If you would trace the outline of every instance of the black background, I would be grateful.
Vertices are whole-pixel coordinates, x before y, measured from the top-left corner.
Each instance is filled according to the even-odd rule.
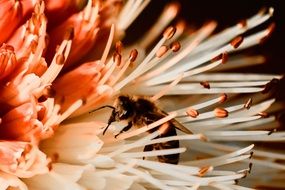
[[[254,68],[259,71],[279,73],[280,74],[285,73],[285,65],[284,61],[285,55],[285,13],[285,0],[257,0],[239,1],[217,0],[213,1],[195,0],[180,0],[174,2],[179,2],[181,5],[181,9],[178,18],[183,18],[190,24],[198,27],[210,20],[216,20],[218,23],[218,27],[216,31],[218,31],[235,24],[241,20],[254,15],[263,7],[273,7],[275,11],[272,19],[263,26],[264,28],[274,21],[276,27],[272,35],[265,43],[260,46],[253,48],[256,53],[260,53],[266,56],[268,64],[260,68]],[[152,24],[160,14],[166,4],[173,1],[161,0],[153,0],[150,4],[132,26],[128,29],[127,34],[130,43],[140,37]]]

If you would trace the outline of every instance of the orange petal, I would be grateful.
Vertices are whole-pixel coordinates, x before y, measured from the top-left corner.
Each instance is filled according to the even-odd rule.
[[[97,35],[99,23],[98,14],[99,8],[99,4],[93,4],[90,0],[87,5],[83,10],[78,13],[74,14],[70,17],[64,22],[60,25],[52,30],[50,33],[50,37],[52,40],[49,45],[48,49],[49,51],[47,55],[49,60],[53,54],[56,47],[63,39],[66,31],[71,29],[69,28],[74,28],[74,37],[72,41],[72,48],[66,63],[65,62],[65,67],[77,61],[87,54],[94,44]]]
[[[1,90],[0,97],[0,103],[7,106],[1,106],[2,111],[8,109],[6,108],[10,109],[12,107],[18,106],[24,103],[29,102],[30,102],[32,97],[33,97],[33,92],[37,90],[40,86],[41,85],[41,81],[39,77],[34,74],[27,74],[29,75],[20,76],[20,75],[16,78],[9,82],[4,85],[0,86],[0,92]]]
[[[15,51],[18,58],[27,58],[23,63],[21,70],[25,70],[27,74],[38,71],[37,67],[42,66],[42,56],[47,45],[47,33],[46,35],[47,20],[44,14],[44,1],[35,5],[34,10],[32,15],[27,22],[17,29],[15,33],[11,37],[8,42],[11,45],[15,48]]]
[[[56,80],[54,84],[54,88],[56,92],[56,98],[60,103],[63,110],[64,110],[68,107],[73,103],[79,99],[86,99],[87,97],[92,95],[96,89],[99,80],[101,76],[100,71],[102,70],[103,66],[100,62],[101,61],[96,61],[94,62],[90,62],[86,63],[67,73],[60,78]]]
[[[11,46],[4,44],[3,44],[0,49],[0,81],[4,79],[10,75],[14,70],[17,65],[17,61],[16,56],[14,52],[14,48]]]
[[[64,21],[73,14],[81,10],[85,5],[87,1],[83,0],[77,1],[79,0],[46,0],[45,3],[46,3],[47,15],[49,22],[49,26],[55,26]]]
[[[39,150],[37,146],[37,145],[31,143],[18,141],[0,141],[0,160],[1,164],[0,166],[0,170],[8,173],[13,174],[19,177],[31,177],[35,175],[40,174],[46,173],[49,171],[48,167],[49,161],[46,157],[46,155]]]
[[[25,0],[21,1],[17,0],[4,0],[0,1],[0,8],[1,6],[0,13],[0,29],[1,33],[0,38],[0,44],[1,44],[7,40],[11,35],[17,27],[23,20],[26,15],[31,11],[34,6],[34,2],[37,2],[35,1],[29,1]]]
[[[23,139],[29,137],[33,137],[35,131],[38,127],[39,126],[34,124],[36,124],[35,120],[37,119],[37,111],[35,110],[35,106],[31,103],[25,103],[13,109],[6,114],[2,117],[2,123],[0,124],[0,128],[1,132],[0,135],[0,139]]]

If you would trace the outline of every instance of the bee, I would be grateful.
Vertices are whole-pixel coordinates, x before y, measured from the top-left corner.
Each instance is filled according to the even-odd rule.
[[[106,127],[103,132],[103,136],[112,122],[119,122],[124,120],[128,122],[127,126],[124,127],[119,133],[115,135],[115,138],[122,133],[127,131],[133,127],[133,126],[140,127],[150,124],[167,116],[167,113],[163,111],[152,101],[146,97],[134,96],[121,95],[114,101],[114,106],[106,105],[96,109],[90,112],[93,112],[106,107],[113,109],[111,115],[108,120],[108,123]],[[192,134],[192,132],[190,131],[177,121],[173,119],[167,122],[168,126],[166,130],[156,138],[173,136],[177,136],[176,129],[178,129],[188,134]],[[171,141],[148,145],[144,146],[144,151],[160,150],[164,149],[179,148],[179,140],[173,140]],[[179,154],[173,154],[169,155],[158,156],[158,160],[161,162],[173,164],[178,164],[179,160]],[[151,133],[157,130],[155,127],[147,132]],[[157,127],[161,127],[161,125]]]

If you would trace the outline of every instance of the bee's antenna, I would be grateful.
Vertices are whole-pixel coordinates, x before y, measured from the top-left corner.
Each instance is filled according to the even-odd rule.
[[[102,106],[89,112],[89,114],[104,108],[110,108],[114,110],[115,110],[115,107],[109,105],[106,105]]]
[[[112,113],[108,121],[107,127],[104,129],[103,134],[104,135],[111,123],[115,121],[116,113],[118,113],[114,110],[116,109],[113,109]]]
[[[108,123],[107,127],[104,129],[103,134],[104,135],[111,123]]]

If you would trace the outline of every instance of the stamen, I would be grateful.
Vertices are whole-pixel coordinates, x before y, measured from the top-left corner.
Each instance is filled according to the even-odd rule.
[[[143,179],[144,179],[150,183],[152,184],[159,189],[165,190],[169,190],[170,188],[170,187],[165,185],[155,178],[153,177],[149,174],[141,171],[134,168],[129,168],[126,170],[130,173],[135,174],[133,175],[138,176]],[[118,167],[119,167],[123,166],[119,164]]]
[[[265,112],[260,112],[257,114],[263,118],[265,118],[269,117],[269,114]]]
[[[121,68],[117,74],[112,80],[109,84],[111,86],[115,85],[117,81],[121,78],[131,63],[132,63],[136,60],[138,53],[136,49],[133,49],[130,54],[129,58],[122,68]]]
[[[60,116],[58,119],[56,124],[58,124],[65,120],[67,118],[80,107],[83,103],[83,101],[82,100],[78,100],[75,102],[62,114]]]
[[[243,160],[248,158],[251,156],[249,155],[242,155],[253,149],[254,145],[253,144],[251,145],[246,147],[235,151],[224,155],[213,158],[204,159],[202,160],[188,161],[187,164],[189,164],[193,166],[201,166],[210,165],[214,167],[215,167],[235,162],[239,160]],[[192,143],[196,146],[192,148],[199,151],[200,148],[200,151],[202,147],[204,148],[204,147],[202,142],[199,142],[199,146],[197,143]],[[203,149],[203,150],[207,152],[211,150],[205,149]],[[211,145],[214,143],[209,144],[207,141],[207,145]],[[232,151],[234,150],[229,150]],[[219,148],[218,150],[220,150]]]
[[[200,88],[195,88],[198,86],[195,84],[179,84],[175,86],[169,91],[168,91],[167,95],[175,95],[204,94],[209,94],[228,93],[249,93],[260,92],[264,89],[260,87],[240,87],[230,88],[226,87],[222,88],[215,88],[211,87],[210,89]],[[132,93],[137,94],[152,95],[156,93],[166,86],[167,85],[158,85],[156,86],[148,86],[146,91],[146,87],[144,86],[137,87],[136,89],[126,89],[126,92],[129,92],[131,90]]]
[[[122,153],[134,148],[138,147],[143,146],[152,139],[160,135],[160,132],[158,131],[156,131],[152,133],[143,138],[140,138],[142,139],[136,141],[133,143],[128,144],[124,145],[118,149],[117,149],[114,151],[108,154],[107,155],[107,156],[112,157],[119,155]]]
[[[165,155],[169,155],[182,153],[186,151],[186,148],[172,148],[170,149],[156,150],[144,152],[134,152],[126,153],[122,153],[118,156],[125,158],[129,158],[144,157],[153,157]]]
[[[210,89],[210,85],[208,81],[203,81],[199,83],[205,88],[208,89]]]
[[[179,42],[177,41],[173,42],[170,44],[170,49],[174,52],[178,52],[180,50],[181,46]]]
[[[239,36],[237,37],[231,41],[231,45],[235,48],[238,48],[243,41],[243,37],[241,36]]]
[[[238,24],[223,31],[217,34],[212,36],[211,38],[207,40],[198,47],[195,51],[195,53],[201,52],[211,48],[213,49],[217,47],[218,47],[234,38],[236,36],[240,35],[248,30],[249,30],[263,23],[269,19],[272,15],[268,14],[264,14],[260,15],[259,13],[246,20],[247,22],[247,27],[245,28],[240,27],[240,25]]]
[[[275,23],[274,23],[270,24],[270,25],[267,30],[268,30],[268,32],[266,36],[262,38],[261,37],[260,44],[264,44],[267,40],[272,34],[274,31],[276,27]]]
[[[242,28],[246,28],[247,26],[247,20],[243,19],[245,20],[241,20],[238,24],[238,26],[240,26]]]
[[[222,63],[225,64],[227,62],[228,58],[228,54],[229,53],[226,52],[222,53],[212,59],[212,60],[210,61],[215,62],[219,60],[222,60]]]
[[[168,137],[158,138],[159,139],[154,139],[150,141],[143,145],[147,145],[161,143],[170,141],[179,140],[201,140],[205,141],[205,136],[201,134],[197,134],[195,135],[180,135]]]
[[[266,83],[263,91],[261,92],[264,94],[268,93],[269,92],[275,87],[279,84],[279,80],[277,78],[273,78],[270,82]]]
[[[107,71],[104,75],[100,80],[98,83],[98,85],[102,85],[106,83],[112,74],[115,69],[117,65],[117,64],[118,63],[113,61],[117,61],[119,60],[114,60],[113,58],[111,65]]]
[[[223,93],[220,98],[220,103],[224,103],[227,99],[227,94]]]
[[[133,49],[130,54],[129,58],[130,62],[134,62],[136,59],[138,55],[138,51],[135,49]]]
[[[153,49],[148,55],[142,62],[130,75],[120,82],[114,86],[114,90],[117,91],[118,91],[126,85],[131,81],[138,77],[140,75],[144,73],[142,72],[146,72],[145,67],[153,57],[157,51],[167,39],[164,36],[156,45]],[[170,31],[169,31],[170,33],[172,32]],[[170,30],[172,29],[167,29]]]
[[[115,46],[116,52],[118,52],[120,55],[122,53],[123,45],[124,44],[120,41],[116,42]]]
[[[213,167],[211,166],[205,166],[207,167],[202,167],[199,171],[199,172],[198,176],[201,177],[203,177],[205,175],[207,175],[205,174],[213,170]]]
[[[216,129],[226,126],[224,125],[227,125],[244,122],[256,120],[261,118],[261,116],[247,116],[247,117],[229,118],[220,118],[219,120],[215,119],[213,119],[205,121],[193,122],[189,124],[185,124],[186,126],[190,128],[190,130],[194,130],[198,132],[206,131],[209,130],[209,126],[211,126],[211,130]],[[200,119],[200,121],[202,117],[199,117],[198,116],[197,120]],[[190,121],[191,118],[187,118],[184,120],[188,119]],[[202,116],[202,114],[200,115]],[[179,120],[180,122],[180,119]]]
[[[200,73],[203,73],[214,68],[223,63],[223,59],[221,59],[211,64],[208,64],[204,66],[199,67],[195,69],[185,72],[185,77],[189,77]]]
[[[173,82],[161,89],[161,91],[156,94],[150,98],[154,101],[157,100],[167,93],[167,90],[168,92],[171,88],[179,83],[183,77],[183,72],[180,76],[179,74],[178,76]]]
[[[142,37],[142,38],[138,43],[139,47],[144,48],[142,49],[147,49],[147,48],[161,33],[165,28],[165,27],[169,25],[171,21],[175,18],[179,10],[179,4],[177,3],[171,3],[165,7],[163,11],[163,12],[155,23],[148,31],[146,35]],[[181,32],[181,26],[178,27],[180,27],[179,29]]]
[[[56,56],[56,62],[55,60],[56,64],[61,65],[63,65],[65,61],[65,59],[63,55],[60,54]]]
[[[113,61],[119,68],[121,64],[121,59],[122,57],[120,56],[122,55],[116,52],[113,54]]]
[[[249,109],[250,109],[250,108],[252,104],[252,98],[249,98],[246,103],[245,102],[244,108]]]
[[[41,76],[43,86],[45,84],[48,84],[54,81],[63,67],[62,60],[62,58],[67,58],[70,52],[71,47],[72,39],[67,39],[69,40],[63,40],[63,41],[59,47],[53,59],[51,64],[45,73]],[[60,63],[62,64],[57,64]]]
[[[172,26],[168,27],[165,31],[164,30],[163,37],[168,40],[172,38],[174,35],[176,31],[176,28]]]
[[[272,80],[272,78],[280,79],[283,77],[280,75],[275,75],[261,74],[263,75],[257,74],[250,74],[242,73],[244,74],[234,73],[229,73],[231,74],[225,73],[212,74],[208,73],[210,74],[203,74],[192,76],[188,78],[184,78],[183,81],[192,81],[190,82],[203,81],[208,80],[210,78],[212,82],[217,81],[247,81],[245,82],[254,81],[268,81]]]
[[[222,97],[223,98],[224,98],[223,94],[222,96],[211,100],[205,101],[199,104],[193,105],[191,107],[183,108],[175,111],[177,112],[179,116],[184,114],[185,116],[185,112],[187,112],[189,110],[191,113],[192,111],[191,109],[193,109],[193,111],[194,112],[189,114],[193,116],[197,115],[196,114],[195,112],[197,111],[198,112],[197,110],[202,109],[215,104],[220,102]]]
[[[110,31],[110,32],[107,43],[106,44],[105,48],[100,61],[101,61],[102,64],[105,64],[106,60],[110,50],[114,36],[115,28],[114,24],[112,24]]]
[[[181,51],[175,56],[162,65],[159,69],[154,70],[150,72],[141,78],[144,78],[141,80],[144,80],[157,76],[161,73],[165,71],[180,61],[185,57],[198,46],[201,41],[207,37],[212,33],[216,26],[216,24],[215,22],[211,22],[204,26],[198,31],[197,32],[197,36],[195,36],[195,38],[186,45],[185,44],[185,49],[184,49]]]

